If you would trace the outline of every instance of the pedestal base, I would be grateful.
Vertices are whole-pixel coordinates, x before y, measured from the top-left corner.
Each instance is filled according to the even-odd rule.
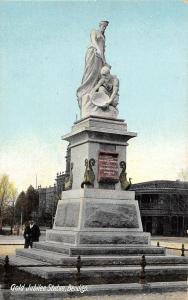
[[[150,245],[150,233],[143,233],[138,203],[134,198],[135,194],[133,191],[122,191],[98,189],[81,189],[79,190],[71,190],[62,193],[62,200],[59,201],[58,205],[53,229],[47,231],[47,241],[62,242],[62,243],[77,246],[105,246],[107,247],[117,245]]]

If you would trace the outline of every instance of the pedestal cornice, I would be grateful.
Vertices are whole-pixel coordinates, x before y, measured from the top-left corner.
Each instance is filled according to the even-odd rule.
[[[127,132],[127,124],[121,119],[112,119],[92,117],[87,117],[89,118],[82,119],[74,123],[71,133],[69,133],[63,136],[62,139],[71,142],[71,147],[88,142],[92,142],[107,143],[127,146],[127,141],[132,138],[138,135],[134,132]]]

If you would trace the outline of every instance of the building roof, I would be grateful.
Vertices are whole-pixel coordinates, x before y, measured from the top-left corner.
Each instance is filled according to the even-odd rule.
[[[182,181],[178,180],[174,181],[168,180],[155,180],[153,181],[143,182],[135,184],[132,184],[131,189],[131,190],[136,191],[144,192],[145,191],[174,191],[181,190],[188,192],[188,182],[186,181]]]

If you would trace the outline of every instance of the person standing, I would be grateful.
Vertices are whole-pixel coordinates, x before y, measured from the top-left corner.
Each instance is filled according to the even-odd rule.
[[[32,220],[29,221],[30,227],[30,245],[32,249],[32,246],[33,242],[38,242],[39,240],[40,234],[40,230],[38,225],[36,224],[34,224],[36,223]]]
[[[40,229],[38,225],[36,224],[35,223],[31,218],[29,221],[29,223],[25,228],[24,234],[25,242],[24,248],[29,248],[29,245],[32,249],[33,242],[37,242],[39,241],[40,233]]]
[[[24,248],[29,248],[30,244],[30,229],[29,224],[30,223],[26,222],[24,228],[24,234],[23,234],[25,241]]]

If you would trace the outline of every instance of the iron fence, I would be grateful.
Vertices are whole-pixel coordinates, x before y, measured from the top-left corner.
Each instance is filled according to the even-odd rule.
[[[8,255],[6,255],[4,260],[2,261],[1,259],[3,269],[3,273],[1,286],[6,289],[10,287],[10,278],[15,268],[17,269],[31,267],[29,268],[42,267],[58,267],[63,268],[68,266],[64,262],[64,264],[52,264],[47,263],[35,264],[22,264],[14,265],[10,264]],[[74,265],[70,265],[67,267],[76,269],[76,276],[75,281],[78,286],[81,282],[81,272],[83,265],[81,256],[79,254],[76,259]],[[139,279],[139,284],[143,284],[147,283],[146,278],[146,269],[147,261],[145,255],[141,255],[143,256],[140,256],[140,262],[139,264],[141,268],[140,270]],[[185,256],[185,252],[188,251],[188,249],[185,249],[184,244],[182,244],[180,248],[162,246],[162,247],[167,249],[180,251],[181,255],[181,256]],[[14,246],[21,245],[23,246],[25,244],[14,244],[2,243],[0,246],[5,246],[3,245],[10,246]],[[160,247],[160,244],[158,240],[157,245],[157,247]],[[84,262],[84,266],[88,266],[85,264]]]
[[[166,246],[161,246],[162,247],[169,250],[173,250],[180,251],[181,255],[181,256],[185,256],[185,252],[188,251],[188,249],[185,249],[184,243],[182,243],[181,248],[170,247]],[[157,243],[157,247],[161,247],[160,246],[159,240]]]
[[[65,264],[21,264],[17,265],[13,264],[10,264],[9,257],[7,254],[3,262],[3,275],[1,279],[1,288],[5,289],[9,289],[10,287],[11,277],[13,276],[14,270],[15,269],[25,268],[30,267],[30,268],[43,267],[65,267]],[[74,266],[72,266],[72,268],[76,268],[77,272],[76,271],[76,276],[75,281],[76,285],[80,285],[81,279],[80,281],[81,270],[80,272],[82,265],[81,258],[79,255],[76,260],[76,262]]]

